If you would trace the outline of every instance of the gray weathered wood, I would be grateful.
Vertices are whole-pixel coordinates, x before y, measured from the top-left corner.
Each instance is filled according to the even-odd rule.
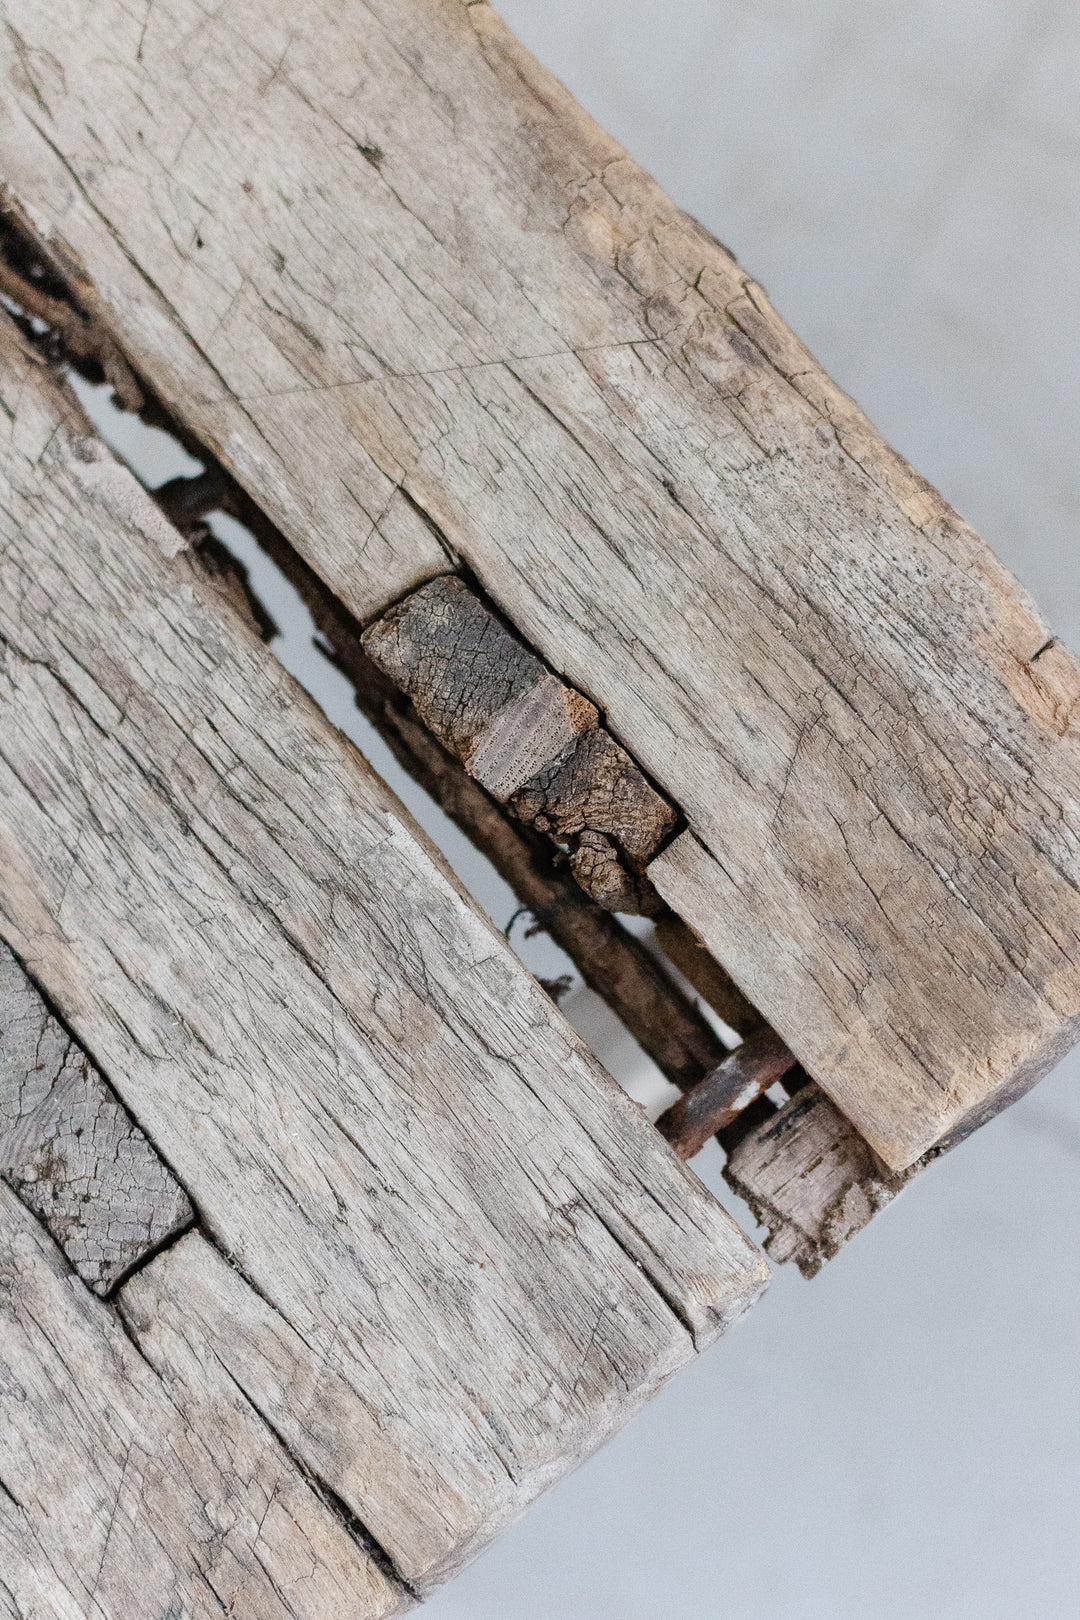
[[[770,1230],[765,1249],[776,1262],[794,1261],[806,1277],[811,1277],[900,1192],[921,1167],[917,1165],[899,1174],[885,1168],[862,1138],[819,1087],[810,1083],[748,1134],[730,1152],[723,1174],[734,1191],[746,1200],[759,1222]]]
[[[0,940],[0,1171],[49,1229],[82,1279],[97,1293],[106,1294],[126,1272],[195,1219],[190,1200],[94,1066],[56,1020],[7,947]]]
[[[191,430],[223,458],[335,591],[363,618],[460,557],[549,665],[601,707],[615,736],[687,815],[691,830],[656,874],[730,974],[890,1164],[901,1168],[946,1134],[976,1122],[1035,1079],[1073,1041],[1080,1005],[1078,666],[1006,570],[834,386],[727,252],[681,211],[521,48],[488,5],[445,0],[240,0],[209,12],[196,0],[158,0],[148,11],[117,0],[6,0],[8,83],[0,129],[0,172],[83,296]]]
[[[570,849],[569,866],[586,893],[610,910],[637,913],[656,905],[656,895],[637,878],[678,824],[675,812],[600,724],[595,706],[553,675],[458,578],[442,576],[403,600],[366,630],[362,641],[369,656],[411,697],[420,716],[487,790],[509,806],[517,817]]]
[[[144,1355],[126,1336],[112,1312],[67,1271],[51,1241],[10,1189],[0,1183],[0,1603],[21,1620],[194,1620],[226,1614],[237,1620],[379,1620],[409,1606],[403,1588],[384,1573],[340,1513],[321,1498],[207,1345],[195,1347],[184,1319],[149,1324]]]
[[[141,1271],[119,1292],[118,1307],[131,1333],[154,1365],[176,1359],[171,1347],[179,1338],[203,1364],[217,1363],[311,1476],[346,1512],[363,1519],[365,1531],[383,1548],[399,1546],[405,1538],[413,1552],[409,1563],[423,1568],[441,1557],[439,1518],[431,1506],[444,1490],[435,1470],[387,1466],[388,1448],[403,1425],[398,1396],[391,1386],[377,1409],[361,1406],[339,1360],[312,1357],[309,1346],[274,1305],[257,1294],[201,1235],[193,1232]]]
[[[594,1060],[393,796],[202,576],[151,499],[91,435],[32,353],[0,329],[0,412],[9,423],[0,461],[0,927],[172,1165],[210,1231],[292,1329],[310,1377],[333,1368],[355,1404],[341,1443],[358,1447],[373,1493],[359,1517],[385,1523],[385,1549],[408,1579],[426,1587],[443,1576],[638,1407],[664,1378],[745,1309],[765,1281],[765,1261]],[[423,1502],[424,1534],[386,1505],[406,1498]]]

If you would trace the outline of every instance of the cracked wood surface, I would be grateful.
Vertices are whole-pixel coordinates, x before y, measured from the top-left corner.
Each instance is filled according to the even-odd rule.
[[[444,1576],[600,1441],[758,1295],[767,1263],[594,1060],[396,800],[210,584],[152,500],[99,443],[41,363],[5,325],[0,332],[0,419],[6,422],[0,478],[0,928],[186,1186],[205,1225],[291,1332],[299,1383],[330,1379],[345,1402],[339,1438],[368,1487],[352,1504],[405,1578],[423,1589]]]
[[[49,1229],[80,1276],[96,1293],[106,1294],[126,1272],[195,1220],[190,1200],[89,1059],[55,1019],[11,952],[0,940],[0,1172]]]
[[[1080,1006],[1076,665],[1005,569],[836,388],[726,251],[681,211],[521,48],[488,5],[445,0],[238,0],[209,12],[197,1],[1,0],[9,30],[0,173],[93,309],[182,420],[220,456],[349,607],[364,619],[461,555],[488,594],[553,667],[601,708],[615,735],[686,814],[691,829],[663,856],[656,880],[793,1050],[894,1169],[1003,1104],[1045,1070],[1073,1040]]]
[[[321,1498],[212,1351],[191,1341],[188,1319],[173,1312],[127,1336],[113,1312],[68,1271],[49,1237],[9,1188],[0,1183],[0,1610],[23,1620],[197,1620],[226,1613],[236,1620],[380,1620],[409,1606],[401,1585],[389,1579],[339,1514]]]

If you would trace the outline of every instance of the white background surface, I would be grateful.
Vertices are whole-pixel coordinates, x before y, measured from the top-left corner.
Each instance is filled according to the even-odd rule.
[[[433,1620],[1080,1620],[1080,1054],[918,1182],[810,1284],[785,1266],[751,1316],[664,1391],[645,1413],[422,1610]],[[503,0],[510,25],[680,201],[728,243],[835,377],[1016,570],[1069,642],[1080,647],[1080,468],[1080,0],[680,0]],[[306,611],[237,527],[216,518],[218,533],[250,562],[256,587],[283,630],[275,650],[406,799],[501,926],[515,909],[512,895],[403,775],[355,710],[347,686],[314,650]],[[576,990],[564,1006],[615,1074],[657,1107],[664,1085],[593,997]],[[167,439],[104,407],[108,390],[80,390],[94,415],[149,484],[196,469]],[[566,964],[517,925],[512,938],[535,972],[557,974]],[[694,1165],[729,1204],[713,1146]]]
[[[1080,1612],[1080,1064],[1076,1058],[928,1175],[810,1284],[784,1269],[757,1310],[694,1367],[675,1378],[647,1412],[423,1610],[433,1620],[1077,1620]],[[783,314],[894,443],[946,494],[1033,591],[1061,634],[1080,647],[1080,463],[1080,4],[1075,0],[585,0],[502,0],[509,24],[620,140],[761,279]]]

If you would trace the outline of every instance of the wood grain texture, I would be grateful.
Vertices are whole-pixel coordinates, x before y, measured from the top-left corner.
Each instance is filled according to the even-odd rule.
[[[421,718],[493,796],[505,803],[541,771],[564,759],[582,735],[597,726],[596,706],[558,680],[459,579],[443,575],[395,605],[365,632],[362,640],[368,655],[410,695]]]
[[[767,1027],[765,1020],[707,949],[691,928],[673,912],[668,910],[657,918],[655,925],[656,940],[661,949],[697,993],[729,1027],[745,1038],[755,1034]]]
[[[1080,1007],[1077,666],[1006,570],[834,386],[727,252],[681,211],[516,42],[489,6],[448,0],[240,0],[210,13],[196,0],[159,0],[147,13],[114,0],[3,0],[8,29],[0,173],[96,311],[182,419],[221,456],[336,592],[363,618],[459,556],[547,662],[601,708],[615,735],[686,814],[692,831],[662,874],[723,965],[888,1162],[898,1168],[1024,1088],[1073,1041]]]
[[[370,1461],[376,1492],[420,1493],[427,1519],[423,1538],[404,1520],[385,1544],[398,1569],[422,1587],[445,1575],[640,1405],[664,1378],[745,1309],[765,1281],[765,1261],[594,1060],[393,796],[202,576],[151,499],[87,431],[38,362],[6,329],[0,336],[0,412],[7,421],[0,494],[0,927],[175,1169],[206,1226],[293,1329],[315,1369],[334,1368],[354,1395],[357,1445],[378,1448]]]
[[[317,1357],[272,1302],[260,1296],[201,1235],[193,1232],[141,1271],[119,1293],[117,1306],[140,1348],[154,1365],[175,1363],[178,1342],[204,1365],[215,1361],[327,1497],[338,1503],[342,1512],[356,1516],[377,1545],[387,1549],[407,1541],[414,1550],[412,1564],[436,1561],[440,1555],[439,1514],[431,1499],[439,1497],[439,1481],[416,1470],[387,1465],[388,1449],[400,1424],[399,1398],[389,1389],[380,1410],[362,1406],[341,1366]]]
[[[0,1183],[0,1605],[20,1620],[194,1620],[226,1614],[237,1620],[380,1620],[409,1606],[401,1587],[388,1578],[334,1510],[323,1501],[209,1349],[193,1350],[181,1322],[154,1325],[147,1359],[125,1334],[114,1315],[67,1270],[50,1239],[10,1189]]]
[[[666,1077],[685,1090],[723,1059],[725,1047],[708,1020],[652,952],[609,911],[590,900],[562,863],[559,850],[507,814],[419,719],[408,699],[363,651],[359,624],[235,484],[227,497],[234,516],[248,525],[303,597],[329,656],[352,686],[358,706],[379,731],[396,758],[492,864],[534,918],[574,962],[587,984],[597,991]]]
[[[723,1174],[733,1190],[747,1202],[759,1222],[767,1228],[766,1251],[775,1262],[795,1261],[805,1277],[812,1277],[919,1173],[918,1165],[898,1174],[890,1171],[876,1157],[861,1136],[819,1087],[810,1083],[747,1134],[729,1153]]]
[[[48,1228],[83,1281],[99,1294],[106,1294],[126,1272],[195,1220],[190,1200],[89,1059],[56,1020],[7,947],[0,940],[0,1173]]]

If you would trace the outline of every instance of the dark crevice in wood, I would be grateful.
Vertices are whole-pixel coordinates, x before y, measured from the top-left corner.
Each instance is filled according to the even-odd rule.
[[[658,1296],[688,1335],[696,1352],[702,1348],[693,1322],[670,1291],[666,1290],[653,1274],[648,1273],[648,1279]],[[592,1212],[611,1239],[636,1269],[641,1267],[640,1258],[615,1227],[599,1210],[593,1209]]]
[[[242,490],[233,484],[222,507],[247,528],[302,596],[322,637],[324,652],[351,683],[358,706],[389,745],[396,759],[489,860],[538,923],[572,959],[586,983],[600,994],[667,1078],[683,1088],[694,1083],[723,1059],[725,1050],[715,1031],[649,950],[607,910],[590,900],[559,860],[549,841],[514,821],[421,722],[407,696],[370,660],[361,643],[361,627]]]
[[[169,1250],[184,1237],[193,1232],[203,1232],[198,1219],[194,1217],[188,1223],[170,1232],[155,1244],[151,1245],[130,1264],[114,1281],[108,1291],[103,1297],[112,1302],[124,1286],[143,1269]]]
[[[271,1435],[300,1477],[391,1584],[416,1603],[422,1601],[423,1595],[401,1572],[392,1556],[328,1482],[313,1469],[295,1450],[279,1429],[247,1391],[220,1357],[215,1356],[218,1365],[237,1393]]]
[[[450,568],[455,571],[461,571],[462,561],[439,525],[431,515],[410,493],[404,484],[398,484],[397,491],[408,506],[432,534],[445,554]]]
[[[200,1236],[213,1248],[223,1261],[241,1280],[246,1287],[281,1320],[286,1327],[302,1341],[307,1349],[317,1358],[320,1354],[316,1347],[274,1299],[265,1291],[224,1242],[219,1232],[205,1220],[199,1227]]]
[[[115,340],[72,293],[69,280],[40,248],[29,230],[0,192],[0,294],[23,333],[50,352],[52,358],[69,360],[91,381],[109,381],[125,409],[140,411],[145,403],[143,392]]]

